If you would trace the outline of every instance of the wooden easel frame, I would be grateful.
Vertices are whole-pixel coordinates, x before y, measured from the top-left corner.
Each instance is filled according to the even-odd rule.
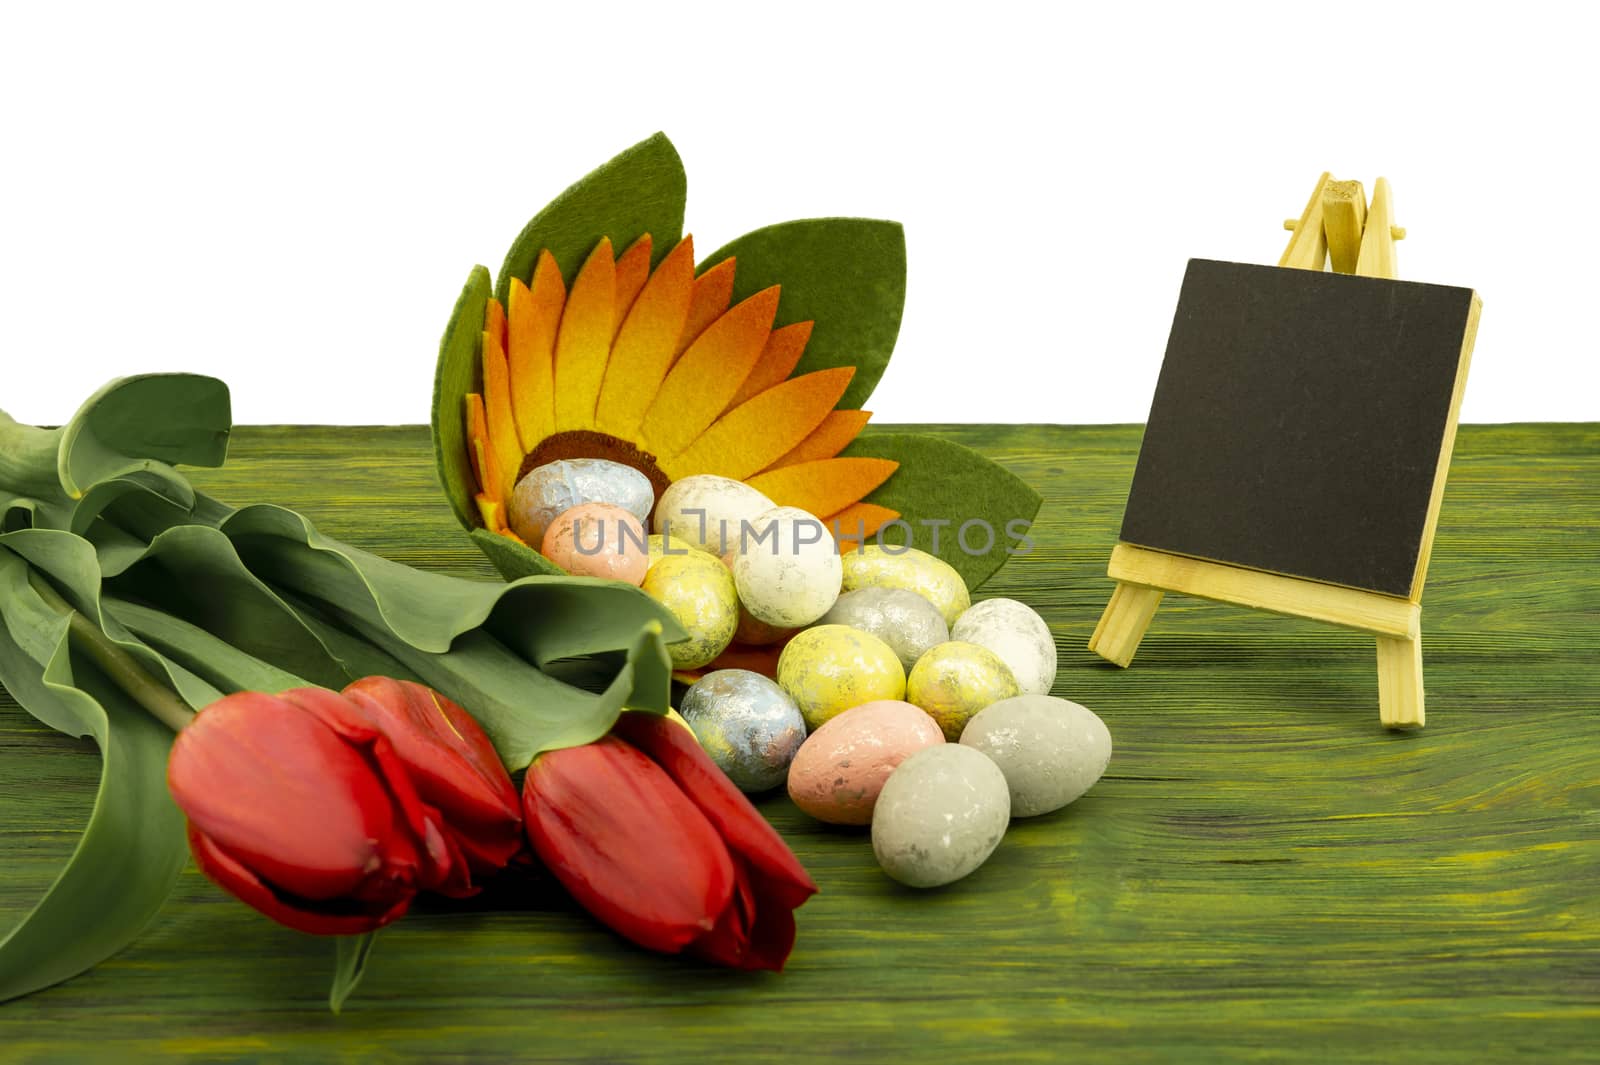
[[[1113,548],[1107,575],[1118,583],[1089,642],[1089,649],[1121,667],[1128,666],[1167,591],[1326,622],[1370,633],[1376,637],[1381,723],[1389,728],[1422,727],[1425,722],[1420,626],[1420,602],[1453,447],[1459,411],[1482,304],[1473,297],[1410,595],[1400,597],[1198,559],[1122,543]],[[1321,271],[1329,261],[1335,272],[1396,279],[1395,241],[1404,237],[1404,230],[1394,225],[1391,190],[1385,178],[1376,179],[1370,206],[1359,181],[1336,181],[1323,172],[1300,218],[1284,222],[1294,232],[1277,266]]]

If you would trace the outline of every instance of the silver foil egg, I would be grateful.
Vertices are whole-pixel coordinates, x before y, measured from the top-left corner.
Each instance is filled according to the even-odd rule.
[[[900,660],[908,675],[919,658],[928,650],[951,639],[950,632],[939,609],[916,592],[900,588],[864,587],[841,594],[820,624],[842,624],[870,633],[887,643]]]
[[[647,517],[654,502],[654,490],[649,480],[642,472],[623,464],[598,458],[579,458],[553,461],[533,469],[515,485],[508,514],[511,529],[528,544],[539,545],[549,524],[561,513],[584,503],[608,503],[628,511],[643,522]]]
[[[749,670],[729,669],[710,672],[689,688],[678,709],[708,754],[742,792],[755,793],[766,791],[783,784],[794,756],[806,738],[806,726],[796,702],[772,680]]]

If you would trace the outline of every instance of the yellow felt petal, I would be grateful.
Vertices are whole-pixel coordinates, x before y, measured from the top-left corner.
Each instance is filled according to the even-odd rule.
[[[814,431],[792,449],[770,465],[771,469],[834,457],[859,434],[870,418],[870,412],[855,410],[836,410],[828,413]]]
[[[483,401],[487,422],[488,436],[487,445],[493,454],[500,478],[498,491],[489,493],[495,499],[509,499],[524,456],[511,407],[509,374],[505,355],[499,340],[486,331],[483,335],[482,367],[483,371]]]
[[[837,530],[836,537],[840,543],[858,543],[876,534],[883,525],[899,517],[899,512],[872,503],[858,502],[823,520],[830,530]]]
[[[503,494],[505,482],[501,472],[501,467],[491,441],[483,396],[472,392],[465,397],[467,420],[467,438],[469,457],[480,488],[480,494],[498,503],[506,499]]]
[[[490,297],[486,303],[484,331],[493,334],[503,345],[505,341],[506,329],[506,317],[502,306],[496,298]]]
[[[752,368],[768,340],[780,293],[775,285],[749,297],[712,323],[673,365],[643,420],[641,431],[645,448],[657,456],[677,454],[703,433],[724,410]]]
[[[757,364],[732,401],[732,405],[738,405],[787,379],[801,358],[812,331],[813,322],[807,321],[778,328],[772,332]]]
[[[793,506],[815,515],[834,514],[859,501],[889,478],[899,466],[896,461],[876,458],[851,457],[805,462],[762,473],[748,479],[747,483],[781,506]]]
[[[524,452],[531,452],[538,443],[554,432],[554,348],[565,299],[565,287],[558,264],[548,251],[542,251],[535,268],[531,287],[514,278],[511,282],[508,313],[508,363],[513,411]]]
[[[504,510],[501,501],[491,499],[483,493],[479,493],[474,497],[485,528],[496,532],[505,532],[504,523]]]
[[[815,432],[841,397],[854,374],[855,367],[839,367],[808,374],[778,384],[724,414],[684,451],[659,463],[664,473],[673,480],[699,472],[740,480],[763,469]]]
[[[675,348],[674,359],[680,357],[705,330],[727,310],[734,286],[736,259],[729,258],[708,269],[695,279],[688,316]]]
[[[633,304],[619,330],[610,357],[596,411],[596,427],[603,432],[634,442],[644,415],[656,395],[677,350],[675,345],[685,326],[695,281],[692,237],[685,237],[660,263]]]
[[[615,261],[615,287],[614,317],[616,329],[620,329],[629,310],[645,284],[650,273],[650,264],[652,241],[649,234],[643,234]]]
[[[555,348],[555,429],[563,431],[594,428],[596,407],[614,332],[615,263],[609,238],[604,238],[596,247],[580,270],[567,297]]]

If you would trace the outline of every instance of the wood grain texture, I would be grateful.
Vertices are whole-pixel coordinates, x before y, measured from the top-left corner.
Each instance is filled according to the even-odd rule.
[[[1032,555],[1012,561],[982,593],[1025,599],[1050,621],[1062,660],[1056,691],[1099,711],[1117,746],[1106,779],[1062,814],[1016,824],[991,861],[968,880],[928,894],[898,887],[876,870],[866,835],[813,824],[779,796],[762,802],[823,889],[800,913],[800,941],[785,975],[742,975],[637,953],[557,901],[495,914],[437,907],[415,913],[379,939],[367,980],[337,1018],[324,1007],[333,946],[269,925],[191,872],[140,942],[86,976],[0,1008],[0,1062],[168,1059],[346,1061],[588,1060],[1061,1061],[1594,1061],[1600,1005],[1600,425],[1464,426],[1437,535],[1425,614],[1429,727],[1418,734],[1385,734],[1372,712],[1377,686],[1370,635],[1169,595],[1128,671],[1098,660],[1085,646],[1112,586],[1105,576],[1138,446],[1137,427],[937,427],[1022,475],[1045,495]],[[226,500],[272,500],[302,509],[329,532],[415,565],[492,578],[436,489],[425,429],[240,428],[228,467],[195,479]],[[45,731],[7,702],[0,720],[0,919],[20,917],[68,854],[92,799],[94,750]]]

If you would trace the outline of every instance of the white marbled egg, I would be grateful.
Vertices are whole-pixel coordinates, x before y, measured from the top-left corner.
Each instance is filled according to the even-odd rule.
[[[753,521],[776,505],[763,494],[743,482],[715,475],[702,474],[684,477],[669,486],[656,504],[653,523],[655,532],[668,535],[670,544],[687,546],[707,551],[720,557],[738,544],[744,521]]]
[[[792,506],[773,508],[756,517],[742,544],[735,544],[732,568],[740,601],[755,620],[785,629],[810,625],[827,613],[839,596],[842,578],[842,564],[834,541],[821,520]]]
[[[985,646],[1009,666],[1023,694],[1048,694],[1054,683],[1057,671],[1057,651],[1049,628],[1040,615],[1025,604],[1013,599],[995,598],[975,603],[960,615],[951,629],[950,639]]]
[[[1103,775],[1112,754],[1112,740],[1106,725],[1096,714],[1079,704],[1047,695],[1026,694],[993,703],[971,718],[960,738],[960,744],[981,751],[998,766],[1007,780],[1013,816],[1030,817],[1053,812],[1080,797]]]
[[[511,529],[529,545],[540,545],[548,527],[559,514],[585,503],[604,503],[620,507],[644,522],[654,501],[654,492],[650,481],[642,472],[621,463],[597,458],[580,458],[554,461],[537,467],[519,480],[513,491],[508,517]]]
[[[910,756],[893,771],[879,794],[872,817],[872,844],[877,861],[889,876],[911,887],[926,888],[947,884],[966,876],[982,865],[999,845],[1010,819],[1010,800],[1006,779],[994,762],[975,749],[957,744],[930,745]]]

